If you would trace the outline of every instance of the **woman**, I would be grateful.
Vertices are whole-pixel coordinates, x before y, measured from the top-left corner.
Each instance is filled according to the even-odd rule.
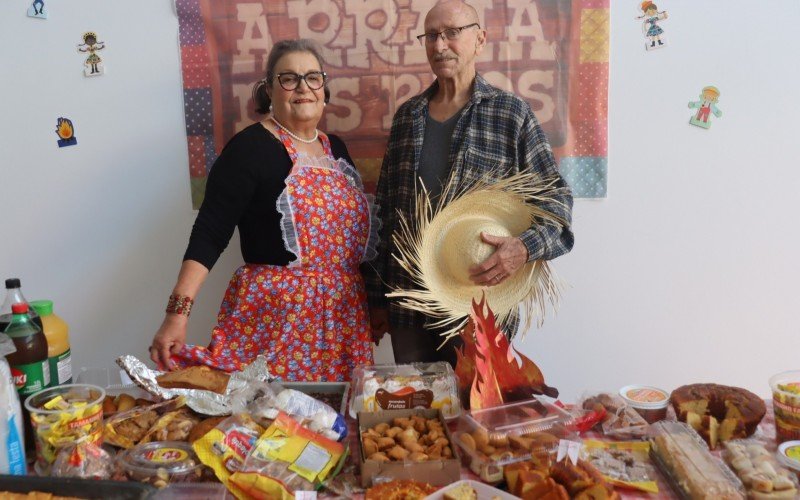
[[[238,370],[263,353],[273,374],[285,380],[348,380],[354,365],[372,363],[372,347],[363,280],[357,268],[362,261],[374,257],[378,226],[373,220],[374,208],[363,192],[362,184],[342,140],[316,130],[329,94],[319,49],[309,40],[278,41],[268,57],[266,78],[255,85],[253,95],[259,113],[268,113],[265,119],[242,130],[229,141],[210,172],[205,195],[164,320],[150,347],[151,358],[163,369],[202,363],[226,371]],[[184,345],[190,307],[211,267],[227,245],[235,226],[239,227],[244,265],[235,272],[223,300],[208,348]]]

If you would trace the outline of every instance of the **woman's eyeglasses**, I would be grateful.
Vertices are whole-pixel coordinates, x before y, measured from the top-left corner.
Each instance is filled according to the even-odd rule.
[[[476,22],[471,24],[459,27],[448,28],[437,33],[425,33],[416,37],[420,42],[422,44],[434,44],[440,37],[444,40],[453,41],[459,38],[463,30],[473,27],[478,27],[480,30],[480,25]]]
[[[307,87],[313,90],[317,90],[323,87],[327,79],[327,73],[320,71],[312,71],[305,74],[299,74],[292,72],[284,72],[277,75],[278,82],[283,89],[289,91],[295,90],[299,85],[301,80],[306,82]]]

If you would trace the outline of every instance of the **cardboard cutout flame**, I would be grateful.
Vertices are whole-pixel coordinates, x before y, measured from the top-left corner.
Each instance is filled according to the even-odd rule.
[[[71,120],[64,118],[58,118],[58,123],[57,127],[56,132],[61,139],[67,140],[73,137],[74,133],[74,129]]]
[[[469,401],[470,409],[488,408],[515,401],[530,399],[535,395],[558,396],[558,389],[545,385],[543,374],[534,362],[516,351],[496,323],[496,318],[483,297],[479,303],[472,302],[472,311],[469,323],[460,334],[464,344],[463,348],[457,350],[457,358],[456,375],[463,402]]]
[[[77,140],[74,134],[74,128],[71,120],[67,118],[59,117],[57,122],[57,126],[55,131],[59,137],[58,144],[59,147],[72,146],[77,144]]]

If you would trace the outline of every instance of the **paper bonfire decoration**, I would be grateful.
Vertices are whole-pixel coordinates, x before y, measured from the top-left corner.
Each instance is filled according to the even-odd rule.
[[[545,384],[543,374],[534,362],[514,349],[502,331],[497,325],[495,316],[483,297],[478,304],[473,300],[470,321],[460,334],[464,344],[463,348],[457,350],[458,362],[455,370],[462,402],[469,401],[470,409],[474,410],[493,407],[510,402],[530,399],[535,395],[558,396],[558,390]]]

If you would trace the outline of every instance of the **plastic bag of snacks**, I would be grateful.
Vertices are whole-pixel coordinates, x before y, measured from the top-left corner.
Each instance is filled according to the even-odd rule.
[[[102,402],[106,393],[102,388],[86,384],[70,384],[50,388],[28,397],[25,402],[25,406],[29,411],[35,434],[37,454],[35,468],[40,475],[48,475],[50,466],[54,462],[59,449],[80,443],[92,443],[100,447],[103,441],[102,421],[103,417]]]
[[[249,404],[246,411],[255,417],[274,420],[281,411],[291,416],[296,420],[313,431],[321,434],[330,439],[340,440],[347,436],[347,427],[344,417],[328,405],[300,391],[282,388],[279,384],[269,384],[269,390]]]
[[[242,464],[260,435],[264,432],[264,428],[254,421],[251,416],[245,413],[240,413],[227,418],[191,445],[200,461],[212,469],[219,480],[230,489],[229,478],[235,472],[241,469]]]
[[[72,445],[60,449],[51,468],[51,475],[58,477],[73,477],[95,479],[109,479],[112,472],[111,468],[113,461],[109,453],[99,446],[91,443],[81,443],[76,445]]]
[[[658,493],[657,472],[649,457],[650,443],[646,441],[618,442],[608,442],[586,439],[583,443],[583,450],[581,458],[590,463],[602,473],[610,483],[616,486],[654,493]]]
[[[231,491],[257,498],[267,498],[279,500],[292,500],[296,491],[308,491],[317,489],[331,473],[345,454],[346,450],[342,444],[327,438],[301,425],[287,414],[281,412],[272,424],[258,439],[240,469],[230,477],[230,483],[236,488]]]
[[[148,406],[137,407],[126,412],[116,414],[105,422],[104,429],[104,436],[105,442],[128,450],[147,438],[145,442],[155,439],[148,439],[161,428],[155,424],[162,422],[164,427],[179,413],[183,416],[182,408],[185,404],[185,400],[182,396],[172,400]],[[176,436],[170,439],[178,439]]]

